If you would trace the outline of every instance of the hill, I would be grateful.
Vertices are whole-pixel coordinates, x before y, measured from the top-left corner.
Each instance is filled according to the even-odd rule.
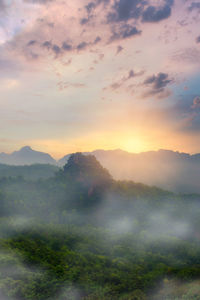
[[[107,168],[113,177],[118,180],[132,180],[136,182],[141,182],[148,185],[154,185],[164,189],[174,191],[172,192],[191,193],[200,193],[200,154],[191,155],[186,153],[175,152],[168,150],[164,150],[145,152],[137,154],[131,153],[117,149],[119,150],[97,150],[90,153],[94,155],[105,168]],[[70,155],[67,155],[58,161],[59,165],[64,165],[67,161]],[[90,154],[87,151],[85,155]]]
[[[0,153],[0,163],[4,164],[13,165],[22,165],[41,164],[56,164],[56,162],[49,154],[42,152],[36,151],[32,149],[28,146],[26,146],[17,151],[12,152],[14,153],[8,154],[4,153]]]

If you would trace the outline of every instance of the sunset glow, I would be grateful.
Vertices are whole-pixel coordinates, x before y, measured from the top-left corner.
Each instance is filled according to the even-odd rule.
[[[58,158],[69,152],[88,151],[101,148],[106,149],[120,148],[132,152],[155,150],[162,148],[183,151],[192,153],[200,151],[199,133],[200,129],[200,91],[199,87],[200,39],[199,25],[200,21],[200,10],[197,2],[179,0],[145,1],[129,0],[59,1],[20,0],[16,1],[1,1],[0,57],[0,89],[1,93],[0,108],[0,139],[1,151],[10,152],[27,144],[41,151],[47,151]]]

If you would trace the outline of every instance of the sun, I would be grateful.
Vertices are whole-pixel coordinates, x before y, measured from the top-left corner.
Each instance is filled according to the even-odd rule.
[[[121,143],[121,147],[125,150],[129,152],[132,152],[137,153],[147,151],[149,147],[148,146],[142,139],[142,138],[137,136],[134,136],[130,137],[125,137]]]

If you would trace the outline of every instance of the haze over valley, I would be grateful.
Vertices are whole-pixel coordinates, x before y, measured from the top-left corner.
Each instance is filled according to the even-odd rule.
[[[151,151],[134,154],[119,149],[117,150],[97,150],[90,152],[84,152],[85,156],[91,154],[95,156],[104,167],[107,168],[113,177],[118,180],[130,180],[143,183],[149,185],[153,185],[171,191],[179,193],[200,193],[200,184],[199,180],[200,176],[200,154],[196,154],[192,155],[185,153],[176,152],[168,150]],[[47,166],[49,170],[49,177],[61,167],[66,164],[70,156],[70,153],[58,160],[56,160],[48,154],[31,149],[28,145],[21,149],[10,154],[0,153],[0,164],[13,165],[19,166],[37,164],[49,164],[55,167],[51,168]],[[0,177],[9,173],[8,168],[0,165]],[[44,177],[48,176],[48,175],[40,174],[39,167],[38,165],[38,174],[33,175]],[[22,175],[19,170],[21,168],[15,168],[15,174]]]

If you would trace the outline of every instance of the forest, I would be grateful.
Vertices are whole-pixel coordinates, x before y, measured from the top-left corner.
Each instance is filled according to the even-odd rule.
[[[0,183],[0,300],[41,300],[45,299],[72,300],[113,300],[117,299],[126,300],[176,300],[180,299],[191,300],[200,299],[200,194],[176,194],[153,186],[149,186],[131,181],[120,181],[114,180],[106,169],[102,167],[94,156],[77,153],[71,155],[66,165],[62,168],[40,166],[20,167],[17,173],[16,167],[11,166],[8,173],[1,172]],[[41,169],[41,176],[31,176],[37,168]]]

